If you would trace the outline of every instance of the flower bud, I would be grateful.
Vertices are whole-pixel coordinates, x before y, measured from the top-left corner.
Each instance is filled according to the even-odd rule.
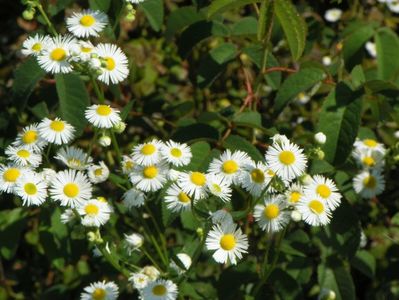
[[[332,61],[331,57],[329,56],[325,56],[322,58],[322,62],[324,66],[330,66]]]
[[[101,146],[106,147],[107,147],[111,145],[111,138],[108,136],[104,135],[100,137],[98,141]]]
[[[34,18],[35,12],[34,10],[25,10],[24,12],[23,10],[22,16],[25,20],[30,21]]]
[[[312,183],[312,177],[308,174],[303,174],[299,179],[300,183],[303,185],[308,185]]]
[[[298,222],[302,220],[302,217],[301,213],[297,210],[293,210],[291,213],[291,218],[294,222]]]
[[[315,134],[314,137],[315,142],[321,145],[324,145],[326,143],[326,139],[327,139],[325,134],[321,132],[319,132]]]
[[[90,61],[90,63],[89,63],[91,67],[91,68],[95,69],[99,69],[101,66],[101,61],[97,58],[91,58]]]
[[[96,234],[93,232],[91,231],[87,233],[87,239],[91,242],[95,242],[96,240]]]
[[[115,132],[119,134],[123,132],[126,128],[126,123],[122,121],[118,122],[117,124],[115,124],[113,128]]]
[[[160,276],[160,272],[153,266],[146,266],[142,269],[141,273],[142,273],[148,276],[151,280],[155,280]]]
[[[136,250],[140,248],[143,244],[144,243],[144,239],[142,235],[137,233],[134,233],[130,235],[126,235],[125,233],[125,239],[128,250],[129,253],[134,250]]]

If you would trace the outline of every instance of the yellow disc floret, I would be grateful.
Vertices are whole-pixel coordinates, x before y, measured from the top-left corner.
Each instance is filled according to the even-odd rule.
[[[279,154],[279,158],[280,162],[284,164],[285,165],[290,165],[294,163],[295,161],[295,155],[290,151],[283,151]]]
[[[77,184],[73,183],[68,183],[64,186],[63,191],[64,193],[67,197],[72,198],[76,197],[79,193],[79,186]]]
[[[178,195],[178,197],[179,201],[183,203],[187,203],[191,201],[190,200],[189,196],[185,193],[184,192],[180,192]]]
[[[152,179],[155,178],[158,174],[158,169],[154,166],[148,166],[143,169],[143,176],[148,179]]]
[[[64,61],[66,59],[67,55],[66,51],[64,49],[60,48],[55,48],[55,49],[51,51],[50,56],[52,60],[57,61]]]
[[[239,167],[237,163],[235,161],[231,160],[228,160],[223,163],[222,168],[225,173],[230,174],[236,173]]]
[[[26,183],[24,186],[24,191],[29,195],[35,195],[37,192],[37,188],[35,184],[31,183]]]
[[[80,24],[85,27],[88,27],[92,26],[95,22],[96,21],[94,17],[90,15],[84,15],[80,20]]]
[[[30,152],[28,150],[22,149],[16,152],[17,156],[22,157],[20,158],[25,158],[25,159],[30,157]]]
[[[278,206],[279,205],[273,204],[267,204],[264,210],[264,216],[268,219],[274,219],[279,216],[280,210]]]
[[[174,157],[178,158],[182,156],[182,151],[180,149],[176,148],[173,148],[170,150],[170,154]]]
[[[220,244],[221,248],[227,251],[231,250],[235,247],[236,243],[236,242],[235,238],[233,234],[226,234],[222,236],[220,240]]]
[[[157,296],[162,296],[166,294],[167,290],[165,286],[158,284],[160,285],[155,285],[152,290],[152,293]]]
[[[375,189],[377,185],[377,181],[375,177],[371,175],[367,177],[363,180],[363,185],[367,188],[371,189]]]
[[[65,126],[64,122],[63,121],[55,120],[50,123],[50,128],[55,131],[58,132],[62,132],[64,130]]]
[[[16,168],[8,168],[3,174],[3,179],[7,182],[16,182],[16,181],[20,175],[20,171]]]
[[[106,69],[109,71],[111,71],[115,69],[116,65],[116,64],[115,60],[111,57],[106,57],[105,59]]]
[[[320,214],[324,212],[325,211],[323,203],[318,200],[313,200],[309,202],[309,207],[313,213]]]
[[[106,291],[102,288],[96,288],[92,293],[92,298],[95,300],[104,300],[106,296]]]
[[[200,172],[192,172],[190,178],[192,183],[193,183],[198,186],[204,186],[206,182],[206,178],[204,174]]]
[[[37,139],[37,132],[34,130],[27,130],[22,136],[22,140],[25,144],[29,144],[34,143]]]
[[[321,184],[317,186],[316,191],[322,198],[328,198],[331,194],[331,190],[328,186],[324,184]]]
[[[156,150],[156,147],[154,145],[150,144],[145,144],[141,149],[141,153],[144,155],[149,155],[153,154]]]
[[[112,110],[108,105],[98,105],[97,109],[96,110],[97,114],[101,116],[107,116],[111,114]]]
[[[253,169],[250,174],[253,181],[257,183],[263,183],[265,179],[265,175],[263,171],[259,169]]]
[[[91,203],[87,205],[86,205],[84,209],[86,214],[89,215],[97,215],[99,213],[99,209],[97,205]]]

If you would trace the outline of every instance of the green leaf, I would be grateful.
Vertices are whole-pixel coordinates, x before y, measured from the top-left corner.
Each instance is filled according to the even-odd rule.
[[[196,220],[193,215],[191,210],[187,210],[189,211],[185,211],[181,212],[180,217],[183,227],[184,228],[189,230],[194,231],[198,228],[201,227],[201,223]]]
[[[0,216],[0,241],[1,239],[0,248],[0,253],[4,258],[8,260],[13,258],[18,247],[20,245],[19,240],[26,223],[27,219],[26,218],[27,211],[21,208],[17,208],[10,210],[5,210],[1,211]]]
[[[327,136],[327,141],[323,147],[326,161],[332,164],[337,165],[344,163],[351,152],[355,140],[357,135],[360,124],[362,102],[361,101],[362,91],[352,91],[347,84],[342,82],[337,85],[335,90],[331,92],[323,104],[319,119],[318,130],[322,132]]]
[[[364,88],[365,88],[367,92],[374,94],[380,94],[389,97],[395,97],[399,95],[399,87],[393,83],[387,81],[379,80],[371,80],[364,83]]]
[[[305,22],[301,16],[298,13],[294,5],[288,0],[275,0],[274,5],[274,10],[277,18],[282,27],[286,37],[292,56],[294,60],[298,60],[301,56],[305,48],[306,41],[307,27]]]
[[[260,0],[213,0],[211,4],[208,9],[207,16],[208,14],[208,18],[210,18],[216,14],[225,12],[226,11],[232,9],[237,8],[253,3],[260,2]]]
[[[211,126],[205,124],[199,123],[181,127],[180,126],[172,136],[172,139],[181,142],[191,142],[199,140],[219,140],[219,133],[217,129]]]
[[[245,111],[247,112],[242,112],[235,115],[233,119],[233,121],[236,125],[241,126],[239,125],[247,126],[253,128],[262,128],[262,121],[261,116],[258,112],[252,111]]]
[[[202,59],[198,70],[197,83],[200,88],[204,88],[210,86],[221,73],[224,69],[227,63],[236,57],[237,53],[237,49],[235,45],[230,43],[225,43],[211,50],[208,55],[206,55],[204,59]]]
[[[160,31],[161,27],[163,23],[164,15],[164,8],[163,1],[161,0],[147,0],[140,4],[140,5],[149,21],[152,28],[156,31]]]
[[[91,9],[96,10],[100,10],[106,13],[109,9],[111,4],[111,0],[89,0],[89,4]]]
[[[279,89],[276,96],[275,103],[275,115],[279,114],[288,103],[296,97],[297,97],[300,92],[303,92],[311,88],[325,78],[325,75],[323,69],[310,67],[299,70],[298,72],[291,75],[285,80]]]
[[[43,78],[46,73],[38,64],[35,57],[30,57],[16,69],[15,74],[14,73],[15,78],[13,86],[13,103],[18,109],[22,111],[26,105],[28,99],[35,87],[39,80]]]
[[[263,39],[267,36],[265,35],[270,35],[271,26],[272,26],[274,1],[262,1],[261,6],[259,14],[259,23],[257,29],[257,35],[258,41],[263,41]]]
[[[232,150],[240,150],[246,152],[250,157],[256,161],[263,161],[264,159],[263,155],[261,154],[257,148],[248,141],[240,136],[236,135],[231,135],[224,141],[223,146]]]
[[[231,30],[232,31],[232,35],[237,36],[245,36],[256,35],[257,33],[257,29],[258,23],[256,18],[252,17],[244,17],[236,22],[233,26]]]
[[[204,162],[207,161],[206,157],[208,156],[211,150],[211,149],[208,143],[204,142],[198,142],[191,145],[192,158],[190,163],[187,167],[188,170],[195,171],[202,170],[200,169],[206,170],[208,166],[204,166]]]
[[[182,7],[175,10],[169,15],[167,21],[165,34],[165,38],[170,41],[174,37],[175,33],[185,28],[185,27],[197,22],[205,18],[202,12],[198,11],[195,7],[191,6]]]
[[[85,110],[90,103],[89,96],[85,86],[83,82],[78,75],[71,73],[69,74],[59,74],[55,76],[56,82],[56,87],[59,100],[59,106],[60,114],[61,118],[65,120],[75,127],[77,136],[81,134],[87,122],[84,114]]]
[[[351,261],[352,266],[354,267],[364,274],[370,278],[374,278],[376,267],[376,260],[374,256],[369,252],[365,250],[359,250],[356,254]]]
[[[132,109],[133,105],[135,101],[133,100],[129,101],[126,105],[122,110],[120,114],[121,120],[124,121],[125,121],[129,114]]]
[[[383,28],[378,30],[375,36],[375,39],[377,51],[378,78],[386,80],[391,80],[397,82],[398,77],[399,73],[399,58],[397,54],[397,50],[399,47],[399,38],[395,32],[388,28]]]

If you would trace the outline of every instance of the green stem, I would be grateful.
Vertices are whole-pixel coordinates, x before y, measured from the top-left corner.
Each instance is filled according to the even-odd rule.
[[[141,250],[143,253],[151,262],[158,270],[162,271],[162,267],[161,269],[160,266],[158,264],[151,256],[144,248],[143,246],[141,249]]]
[[[122,157],[122,156],[116,137],[114,131],[111,129],[110,131],[111,139],[114,149],[116,153],[118,164],[120,164]]]
[[[86,165],[91,154],[93,146],[97,138],[98,132],[95,127],[94,129],[94,134],[92,142],[89,145],[89,149],[88,149],[85,161],[85,163]]]
[[[58,34],[53,25],[49,19],[46,13],[43,8],[43,7],[39,2],[37,6],[37,7],[39,11],[46,23],[51,33],[55,36],[59,35]]]
[[[105,102],[105,98],[95,78],[93,77],[91,77],[91,81],[92,81],[93,88],[98,99],[101,104],[104,104]]]
[[[107,251],[103,245],[104,244],[97,244],[97,247],[102,254],[105,259],[116,269],[121,273],[128,278],[130,276],[130,272],[119,265],[118,261],[112,257],[110,253]]]

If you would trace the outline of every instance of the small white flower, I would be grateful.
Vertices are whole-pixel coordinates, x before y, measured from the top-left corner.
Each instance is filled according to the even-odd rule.
[[[286,201],[287,201],[289,205],[295,206],[303,195],[303,189],[301,185],[297,183],[293,183],[295,184],[290,185],[286,192],[285,193]],[[312,182],[311,180],[310,183]]]
[[[225,181],[225,177],[219,176],[221,175],[208,174],[207,177],[207,181],[206,179],[208,189],[211,194],[219,198],[225,202],[226,202],[230,201],[232,193],[232,189],[231,189],[229,184]]]
[[[385,187],[385,180],[383,176],[379,170],[364,170],[357,175],[353,180],[353,185],[356,192],[363,198],[369,199],[374,197],[380,194],[384,191]]]
[[[377,51],[376,44],[372,42],[368,41],[367,43],[366,41],[365,48],[370,56],[374,58],[378,57],[377,56]]]
[[[154,281],[155,280],[160,276],[160,271],[159,273],[158,269],[153,266],[146,266],[141,270],[141,274],[142,273],[148,276],[150,280]]]
[[[130,180],[136,187],[138,189],[145,192],[153,192],[161,189],[167,180],[166,175],[167,177],[168,167],[164,164],[156,164],[144,166],[136,165],[133,170],[129,175]]]
[[[40,165],[42,161],[42,157],[41,155],[36,153],[32,150],[26,147],[14,147],[10,145],[6,149],[4,154],[8,155],[8,159],[12,161],[17,165],[23,167],[27,167],[29,166],[34,168],[39,166]]]
[[[175,183],[174,183],[166,190],[166,194],[164,198],[168,209],[169,209],[173,212],[180,212],[185,210],[189,210],[191,207],[191,198]]]
[[[178,253],[176,256],[177,258],[184,267],[185,268],[183,268],[179,266],[173,261],[170,263],[170,267],[175,270],[180,274],[183,273],[189,269],[192,263],[192,260],[190,256],[185,253]]]
[[[31,172],[26,172],[20,179],[19,178],[15,187],[15,193],[23,199],[23,205],[31,206],[34,205],[40,205],[46,200],[47,196],[47,185],[38,174]]]
[[[309,102],[311,98],[309,95],[303,92],[299,93],[296,97],[296,101],[297,101],[301,104],[303,105]],[[303,123],[298,120],[298,124]],[[288,140],[287,143],[289,142]]]
[[[110,173],[108,168],[102,160],[100,163],[99,161],[99,165],[92,165],[88,167],[87,172],[88,176],[90,180],[93,184],[100,183],[106,181],[108,178]]]
[[[77,211],[82,217],[82,225],[87,226],[99,227],[104,224],[109,220],[112,210],[107,202],[96,200],[98,199],[93,199],[84,202],[77,207]]]
[[[240,177],[240,181],[243,188],[248,191],[251,195],[255,197],[259,197],[265,189],[266,189],[272,178],[274,176],[273,173],[269,171],[265,164],[261,162],[256,163],[252,162],[253,163],[248,164],[243,167],[244,171]]]
[[[129,73],[128,65],[128,61],[126,55],[116,45],[110,44],[98,44],[95,50],[96,52],[103,61],[102,74],[98,75],[98,79],[106,84],[116,84],[126,79]]]
[[[312,226],[317,226],[329,224],[331,216],[331,212],[325,201],[320,197],[314,194],[310,196],[302,197],[300,201],[296,207],[301,214],[303,221]]]
[[[177,298],[178,292],[177,286],[171,281],[170,280],[158,279],[147,284],[140,292],[142,299],[149,300],[174,300]]]
[[[212,224],[222,224],[229,223],[234,224],[233,218],[231,214],[227,211],[225,209],[221,209],[211,213]]]
[[[326,11],[324,16],[327,21],[332,23],[336,22],[341,19],[342,14],[342,10],[341,10],[337,8],[333,8]]]
[[[330,179],[320,175],[313,176],[311,184],[304,186],[304,190],[306,197],[312,198],[312,195],[315,194],[319,196],[327,205],[331,211],[335,210],[339,206],[341,202],[341,195],[338,190],[335,183]]]
[[[129,277],[129,281],[132,283],[133,287],[139,290],[140,290],[146,287],[150,280],[148,276],[140,272],[138,273],[132,273],[131,277]]]
[[[205,198],[207,195],[207,182],[206,175],[201,172],[196,171],[192,172],[187,172],[189,173],[183,172],[181,173],[178,179],[178,184],[186,194],[193,198],[193,200],[199,200]]]
[[[85,170],[88,165],[92,162],[92,158],[81,149],[73,146],[68,146],[70,147],[65,147],[60,149],[57,153],[57,154],[54,158],[62,162],[63,164],[72,169],[81,170]]]
[[[134,165],[134,161],[133,160],[130,156],[124,155],[122,157],[121,167],[122,165],[122,173],[126,175],[130,173],[133,169]]]
[[[102,135],[99,139],[98,141],[101,146],[106,147],[110,146],[111,144],[111,139],[110,137],[106,135]]]
[[[166,161],[177,167],[187,165],[191,162],[192,154],[190,148],[187,144],[183,144],[177,143],[171,140],[169,140],[162,146],[161,150],[161,154]]]
[[[332,62],[332,60],[330,56],[323,56],[322,58],[322,62],[324,66],[330,66]]]
[[[108,105],[102,105],[104,104],[99,105],[95,104],[88,107],[85,112],[85,116],[88,121],[96,127],[99,128],[111,128],[116,124],[122,121],[119,115],[119,111],[113,108]]]
[[[47,142],[57,144],[57,145],[66,144],[72,140],[74,135],[73,134],[75,130],[72,125],[67,122],[60,119],[61,118],[56,118],[53,120],[46,118],[41,121],[38,127],[39,135],[43,137]]]
[[[133,148],[132,157],[133,161],[140,165],[142,165],[147,166],[156,164],[160,162],[162,157],[161,156],[161,150],[163,146],[162,142],[154,139],[152,141],[138,145]]]
[[[123,198],[123,203],[126,208],[131,209],[134,207],[139,207],[143,205],[145,201],[145,197],[144,193],[134,188],[132,188],[130,189],[124,193]]]
[[[80,60],[84,62],[90,62],[92,58],[92,55],[95,54],[95,48],[93,44],[89,41],[86,41],[80,40],[73,46],[71,51],[74,56],[74,59],[78,61]],[[100,61],[99,64],[97,68],[94,69],[96,69],[102,65]]]
[[[132,251],[137,250],[143,245],[144,241],[144,237],[140,234],[136,233],[131,233],[133,234],[127,235],[125,234],[126,247],[129,254],[129,256]]]
[[[389,0],[391,1],[387,1],[387,4],[390,11],[394,13],[399,13],[399,1],[395,0]]]
[[[101,299],[108,300],[116,300],[118,296],[119,292],[119,290],[117,286],[114,282],[108,282],[102,281],[104,282],[97,282],[90,284],[91,285],[86,287],[85,286],[83,294],[82,292],[80,298],[82,300],[97,300]]]
[[[61,214],[60,218],[62,223],[64,224],[68,223],[73,219],[75,218],[75,215],[72,209],[67,209]]]
[[[43,36],[39,34],[34,35],[36,36],[32,36],[26,39],[23,43],[21,53],[27,56],[30,55],[36,56],[39,55],[42,51],[46,49],[47,45],[51,40],[51,38],[47,36]]]
[[[18,147],[26,147],[38,153],[42,152],[41,151],[47,143],[39,134],[38,128],[38,124],[35,123],[30,125],[23,128],[22,132],[20,132],[17,136],[16,140],[12,143],[13,146]]]
[[[384,158],[384,154],[380,152],[367,149],[363,148],[358,148],[360,149],[355,149],[352,154],[358,165],[362,168],[369,169],[373,168],[374,169],[381,169],[384,167],[385,163]]]
[[[73,34],[78,37],[82,37],[86,38],[90,36],[96,37],[100,35],[98,33],[102,31],[108,23],[108,19],[107,15],[102,12],[97,10],[96,11],[88,9],[90,10],[84,10],[81,12],[74,12],[72,16],[67,18],[66,21],[68,30]]]
[[[8,193],[12,193],[16,184],[18,179],[26,172],[26,169],[24,169],[18,166],[14,165],[1,165],[0,163],[0,191]]]
[[[325,144],[327,139],[326,135],[322,132],[319,132],[315,134],[314,137],[315,142],[321,145],[324,145]]]
[[[255,219],[258,223],[262,230],[272,233],[279,231],[287,225],[290,219],[290,212],[285,210],[286,206],[284,196],[270,196],[264,198],[264,204],[260,204],[256,205],[253,214]]]
[[[354,144],[355,149],[364,150],[369,150],[375,152],[379,152],[383,155],[385,155],[386,151],[385,146],[382,144],[377,142],[376,140],[372,139],[368,139],[361,140],[357,139]]]

